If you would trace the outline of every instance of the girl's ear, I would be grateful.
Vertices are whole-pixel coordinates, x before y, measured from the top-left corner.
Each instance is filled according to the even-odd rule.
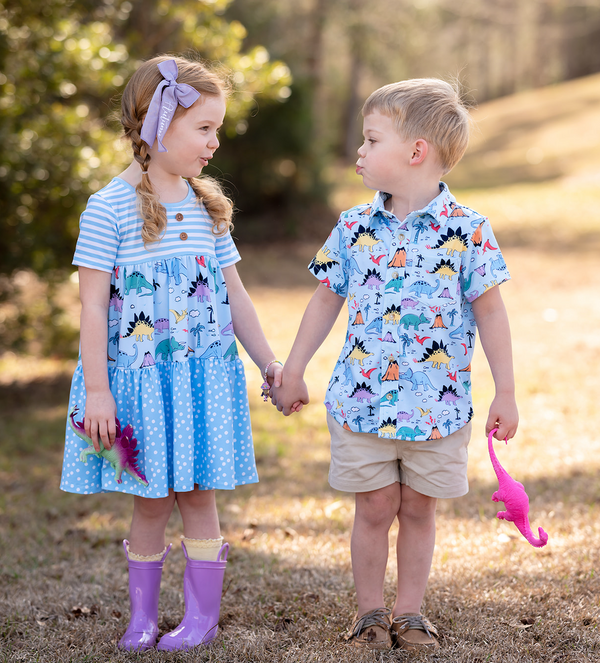
[[[422,163],[427,155],[429,148],[427,141],[423,139],[417,139],[413,145],[413,150],[410,161],[410,165],[417,165]]]

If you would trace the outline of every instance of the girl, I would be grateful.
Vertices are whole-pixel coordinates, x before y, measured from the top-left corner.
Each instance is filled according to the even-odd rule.
[[[217,136],[226,111],[226,85],[217,75],[198,62],[160,56],[143,63],[127,84],[122,98],[121,119],[125,137],[131,142],[134,160],[127,169],[91,198],[80,220],[80,233],[73,263],[79,266],[81,309],[81,356],[73,378],[61,486],[62,490],[84,494],[117,491],[135,495],[129,541],[123,541],[129,566],[131,622],[118,646],[134,651],[151,648],[157,640],[158,600],[162,566],[170,548],[165,548],[165,529],[176,501],[182,517],[184,530],[183,548],[187,561],[184,578],[185,616],[179,627],[161,638],[158,649],[185,649],[215,638],[228,545],[222,543],[214,491],[257,482],[244,373],[233,332],[270,383],[281,384],[281,368],[264,337],[254,308],[234,266],[240,258],[230,235],[232,206],[215,181],[200,174],[220,144]],[[78,410],[85,413],[82,423],[75,420]]]

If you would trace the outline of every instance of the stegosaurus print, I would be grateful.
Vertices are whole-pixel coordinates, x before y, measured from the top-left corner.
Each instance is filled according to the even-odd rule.
[[[454,267],[454,265],[450,259],[447,260],[441,259],[436,265],[433,270],[429,271],[430,274],[439,276],[442,279],[452,279],[458,272]]]
[[[153,340],[152,334],[154,333],[155,329],[151,319],[142,311],[138,314],[134,314],[134,319],[129,324],[127,333],[122,338],[127,338],[133,335],[136,339],[139,342],[143,341],[143,336],[147,336],[148,340]]]
[[[461,227],[454,229],[450,228],[446,234],[442,234],[436,245],[430,248],[436,249],[440,248],[446,250],[446,255],[453,257],[455,253],[461,254],[467,250],[467,233],[463,234]]]
[[[442,341],[438,342],[433,340],[432,347],[426,349],[426,351],[421,360],[414,360],[417,363],[431,362],[433,368],[440,369],[443,363],[449,371],[450,362],[454,357],[448,355],[447,348]]]
[[[363,361],[368,357],[373,356],[373,353],[369,353],[366,349],[363,342],[356,338],[355,339],[354,344],[350,352],[345,359],[349,361],[352,365],[356,361],[358,361],[359,365],[363,367]]]
[[[361,384],[356,384],[356,385],[353,391],[349,396],[350,398],[354,398],[360,403],[367,401],[370,403],[372,399],[376,397],[376,395],[371,388],[371,387],[366,384],[366,382],[362,382]]]
[[[329,251],[326,249],[320,249],[309,265],[309,269],[314,271],[315,274],[319,274],[320,271],[326,272],[329,269],[335,265],[339,265],[339,262],[329,257]]]
[[[365,275],[364,279],[361,285],[366,285],[370,289],[377,288],[384,283],[384,282],[379,273],[376,269],[369,269]]]
[[[365,246],[371,253],[374,245],[382,241],[375,233],[372,229],[364,228],[366,227],[360,224],[354,236],[351,241],[351,247],[358,247],[359,251],[363,252]]]

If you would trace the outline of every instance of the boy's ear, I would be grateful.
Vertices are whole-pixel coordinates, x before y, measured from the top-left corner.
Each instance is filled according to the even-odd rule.
[[[428,154],[429,148],[427,141],[423,139],[417,139],[413,145],[413,150],[411,156],[410,165],[417,165],[422,163]]]

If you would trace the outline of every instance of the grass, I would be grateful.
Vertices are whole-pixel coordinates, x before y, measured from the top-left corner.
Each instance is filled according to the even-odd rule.
[[[327,484],[328,438],[321,398],[344,336],[344,316],[311,363],[307,375],[313,403],[299,415],[285,419],[258,398],[261,376],[245,356],[260,483],[219,495],[222,530],[231,547],[221,614],[221,634],[212,648],[192,653],[135,655],[115,650],[128,621],[127,575],[120,542],[127,535],[132,500],[122,495],[76,496],[58,490],[69,379],[74,363],[5,354],[0,360],[0,662],[41,661],[45,663],[126,661],[215,662],[409,661],[401,651],[382,654],[350,650],[342,640],[355,608],[349,551],[353,497],[332,490]],[[483,427],[493,387],[481,348],[476,351],[473,376],[476,412],[469,464],[470,493],[463,498],[439,502],[437,545],[423,611],[440,627],[442,649],[435,655],[410,658],[452,663],[576,663],[600,660],[600,435],[598,431],[596,366],[600,365],[600,309],[597,291],[599,223],[593,212],[599,198],[587,180],[568,178],[551,182],[505,183],[492,189],[475,188],[461,192],[459,200],[491,216],[514,280],[501,287],[512,325],[521,425],[516,438],[507,447],[496,445],[500,460],[510,473],[524,483],[530,497],[532,526],[543,526],[551,538],[543,550],[530,547],[512,525],[498,521],[490,498],[497,485],[488,457]],[[242,247],[241,273],[277,355],[285,359],[315,283],[304,267],[319,246],[318,242],[261,248]],[[165,565],[160,606],[160,633],[176,626],[184,612],[181,585],[184,562],[181,550],[174,549]],[[370,195],[343,174],[334,204],[345,207]],[[395,581],[394,560],[390,558],[385,592],[391,604]],[[178,514],[172,515],[167,534],[176,543],[182,530]],[[396,531],[390,533],[391,553]]]

